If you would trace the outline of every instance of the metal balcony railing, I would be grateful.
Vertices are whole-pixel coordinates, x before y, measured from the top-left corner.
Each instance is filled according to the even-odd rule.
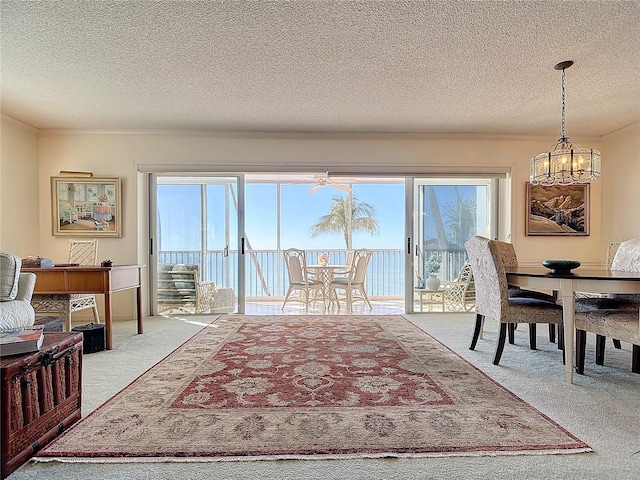
[[[246,254],[245,269],[246,299],[257,299],[269,297],[284,297],[288,286],[288,278],[282,251],[272,250],[251,250]],[[372,254],[367,273],[367,292],[371,298],[403,298],[405,293],[405,251],[398,249],[372,249]],[[180,250],[182,251],[159,251],[158,257],[160,263],[182,263],[199,265],[203,280],[211,280],[220,286],[233,288],[238,282],[237,261],[237,251],[230,251],[227,257],[222,250],[209,250],[204,255],[199,251]],[[441,280],[454,280],[467,259],[465,250],[444,250],[430,249],[424,251],[423,258],[427,259],[434,253],[441,253],[442,261],[438,275]],[[346,264],[346,250],[306,250],[308,264],[317,264],[319,254],[326,253],[330,256],[329,264]]]

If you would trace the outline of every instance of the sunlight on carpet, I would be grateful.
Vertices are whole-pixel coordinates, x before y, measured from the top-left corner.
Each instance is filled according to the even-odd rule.
[[[173,461],[242,460],[285,458],[356,458],[392,456],[499,455],[591,452],[587,445],[399,315],[383,316],[260,316],[230,315],[220,317],[39,453],[39,460],[90,461]]]

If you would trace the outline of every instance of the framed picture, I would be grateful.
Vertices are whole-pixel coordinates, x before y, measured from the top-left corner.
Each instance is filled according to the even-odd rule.
[[[569,236],[589,236],[589,183],[564,186],[551,186],[533,185],[527,181],[526,208],[526,235],[533,236],[556,236],[560,235]]]
[[[52,207],[52,227],[53,235],[70,236],[101,237],[122,237],[122,227],[121,182],[118,178],[77,177],[61,176],[63,177],[51,177]]]

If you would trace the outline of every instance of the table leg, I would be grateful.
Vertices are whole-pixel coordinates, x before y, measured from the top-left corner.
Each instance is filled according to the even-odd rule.
[[[137,314],[137,322],[138,334],[142,334],[143,332],[143,328],[142,305],[142,301],[141,286],[138,286],[136,289]]]
[[[106,344],[106,349],[111,351],[112,347],[112,315],[111,306],[112,308],[111,299],[111,294],[106,292],[104,297],[105,317],[105,322]]]
[[[574,338],[575,340],[574,315],[575,309],[573,282],[569,279],[562,279],[562,293],[564,334],[565,356],[565,363],[566,381],[571,384],[573,379]]]

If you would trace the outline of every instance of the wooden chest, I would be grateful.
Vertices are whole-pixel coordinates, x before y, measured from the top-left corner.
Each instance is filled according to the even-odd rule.
[[[40,351],[21,355],[2,357],[0,361],[1,375],[1,477],[5,478],[40,449],[81,417],[82,334],[77,332],[69,333],[45,333],[43,346]]]

